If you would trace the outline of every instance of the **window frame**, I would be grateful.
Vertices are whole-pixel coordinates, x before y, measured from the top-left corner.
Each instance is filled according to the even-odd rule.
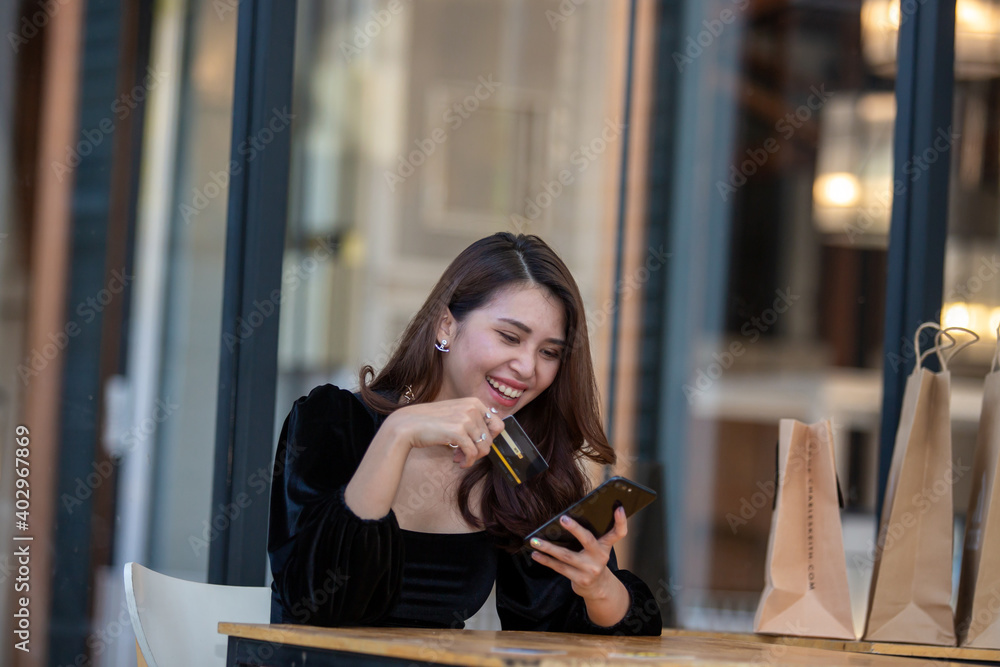
[[[287,213],[291,126],[278,132],[268,127],[278,110],[291,112],[297,1],[245,0],[238,3],[238,16],[224,286],[212,500],[212,538],[209,554],[208,583],[247,586],[263,586],[267,572],[266,544],[270,493],[260,493],[258,478],[261,470],[271,471],[282,265]],[[272,137],[260,150],[247,150],[258,137]],[[269,302],[274,309],[266,315],[257,310],[257,303]],[[214,526],[214,517],[227,517],[222,526]],[[240,333],[248,324],[253,328],[249,336]]]

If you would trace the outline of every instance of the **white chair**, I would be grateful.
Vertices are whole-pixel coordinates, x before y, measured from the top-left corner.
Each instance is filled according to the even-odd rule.
[[[137,643],[137,659],[139,667],[183,667],[225,665],[228,638],[218,633],[218,622],[270,623],[270,588],[214,585],[192,582],[163,575],[130,561],[124,568],[126,600]]]

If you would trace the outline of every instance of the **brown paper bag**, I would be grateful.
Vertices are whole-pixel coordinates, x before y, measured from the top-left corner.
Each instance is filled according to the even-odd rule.
[[[952,355],[975,340],[957,346],[950,333],[958,328],[943,330],[935,323],[924,323],[915,334],[916,365],[906,384],[877,539],[864,640],[944,645],[955,646],[954,617],[951,606],[952,586],[953,514],[952,486],[955,480],[951,457],[950,390],[949,357],[943,352],[953,348]],[[929,328],[938,330],[935,346],[921,354],[919,346],[920,332]],[[936,373],[921,367],[929,353],[937,354],[942,371]]]
[[[1000,649],[1000,487],[998,477],[1000,470],[1000,344],[1000,329],[998,329],[998,339],[991,372],[986,376],[976,449],[972,470],[972,488],[966,520],[966,527],[956,615],[956,628],[961,646]]]
[[[754,631],[763,634],[795,635],[852,640],[856,638],[853,626],[838,498],[832,431],[828,420],[809,425],[784,418],[779,424],[778,475],[774,509],[767,550],[765,586],[755,617]]]

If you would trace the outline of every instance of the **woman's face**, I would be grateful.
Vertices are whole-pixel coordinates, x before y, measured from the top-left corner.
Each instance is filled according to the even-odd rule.
[[[451,352],[443,354],[443,383],[436,400],[478,397],[489,407],[496,407],[501,417],[515,413],[551,385],[559,368],[565,345],[565,321],[562,304],[545,288],[534,286],[519,286],[499,291],[486,305],[469,313],[459,326],[448,313],[438,332],[438,340],[448,339]]]

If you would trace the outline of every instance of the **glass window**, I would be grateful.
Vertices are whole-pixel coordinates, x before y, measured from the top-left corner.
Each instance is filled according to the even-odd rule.
[[[429,0],[422,3],[305,1],[299,3],[290,209],[284,267],[275,432],[293,401],[323,381],[354,389],[360,363],[384,364],[403,328],[450,259],[471,241],[500,229],[541,234],[566,258],[585,295],[598,377],[622,473],[659,486],[662,514],[648,513],[622,550],[623,561],[672,597],[682,627],[749,630],[761,591],[772,495],[779,419],[833,420],[838,474],[845,495],[844,532],[856,624],[863,622],[874,545],[888,235],[892,205],[895,55],[900,13],[899,2],[777,4],[735,0],[681,3],[680,10],[637,3],[639,18],[630,42],[628,9],[619,3]],[[1000,288],[992,288],[996,225],[976,213],[996,205],[997,168],[991,117],[994,42],[971,17],[994,11],[992,2],[959,3],[955,131],[963,136],[953,153],[952,204],[943,318],[995,329],[1000,320]],[[627,83],[633,92],[629,163],[621,164]],[[958,381],[955,396],[978,406],[975,388]],[[970,377],[979,378],[984,360],[969,352]],[[650,141],[669,132],[669,156]],[[956,427],[956,456],[970,445]],[[663,104],[676,110],[651,116]]]
[[[147,137],[163,133],[177,142],[164,154],[155,154],[155,141],[148,144],[157,159],[173,160],[174,173],[163,183],[150,184],[143,196],[160,203],[166,210],[152,211],[140,225],[158,240],[139,251],[138,263],[162,267],[161,303],[159,314],[161,330],[151,334],[158,343],[159,369],[143,364],[137,368],[132,382],[153,387],[154,440],[152,518],[149,527],[149,568],[191,580],[207,580],[209,546],[213,536],[211,505],[222,298],[224,273],[229,152],[231,131],[236,40],[236,11],[217,12],[210,3],[188,6],[182,38],[176,33],[175,16],[159,16],[160,39],[183,39],[187,45],[181,53],[164,49],[170,61],[184,53],[178,69],[167,74],[180,79],[173,115],[150,115]],[[165,184],[172,185],[172,197],[162,199],[150,191]],[[140,284],[138,291],[153,289],[138,298],[153,297],[156,286]],[[143,345],[141,332],[132,345]]]
[[[875,505],[887,236],[891,205],[894,68],[878,57],[894,52],[886,16],[876,15],[878,2],[782,4],[737,1],[685,4],[686,18],[672,59],[679,71],[678,145],[670,226],[671,270],[668,283],[663,392],[656,433],[659,459],[667,471],[670,574],[674,581],[679,624],[695,628],[750,631],[761,588],[771,512],[779,419],[833,420],[838,473],[846,495],[844,527],[856,621],[862,621],[870,566],[850,555],[867,553],[875,537]]]

